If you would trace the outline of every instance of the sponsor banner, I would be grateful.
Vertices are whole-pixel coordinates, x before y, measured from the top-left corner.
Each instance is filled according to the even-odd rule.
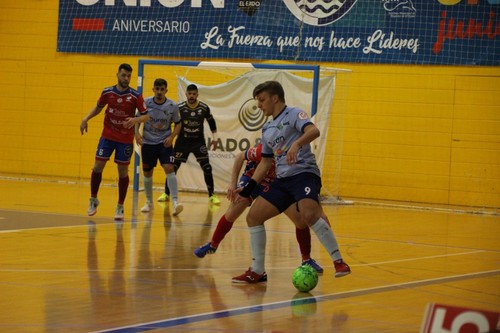
[[[500,30],[498,11],[500,0],[381,0],[373,1],[351,0],[310,0],[306,1],[284,0],[262,0],[258,1],[218,0],[59,0],[58,51],[65,52],[223,59],[252,59],[305,61],[413,64],[500,65],[500,47],[498,41]]]
[[[420,333],[487,333],[500,332],[500,313],[498,312],[474,309],[453,306],[438,304],[428,304]]]
[[[184,93],[188,85],[192,83],[197,84],[199,91],[199,99],[209,105],[216,121],[218,130],[217,135],[218,143],[216,149],[208,152],[213,172],[215,189],[217,192],[226,191],[235,156],[240,153],[260,142],[262,125],[268,120],[257,106],[256,100],[251,97],[255,84],[269,80],[278,80],[284,87],[287,104],[302,108],[310,115],[312,96],[312,79],[308,79],[285,72],[271,71],[256,71],[247,73],[228,82],[213,86],[205,86],[188,80],[182,77],[178,77],[178,100],[183,102],[186,98]],[[321,169],[326,147],[330,110],[333,100],[335,85],[335,78],[331,76],[322,78],[319,83],[318,98],[321,102],[315,115],[310,118],[321,132],[321,136],[312,143],[312,148]],[[180,190],[206,191],[206,186],[201,169],[193,154],[191,154],[177,175]],[[208,148],[211,141],[211,133],[206,121],[205,124],[205,134]]]

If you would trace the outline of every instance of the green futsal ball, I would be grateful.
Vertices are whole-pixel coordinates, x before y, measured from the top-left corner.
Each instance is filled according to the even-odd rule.
[[[316,286],[318,282],[318,275],[315,269],[308,265],[302,265],[295,269],[292,275],[292,282],[294,286],[298,291],[303,292],[307,292],[313,290]]]

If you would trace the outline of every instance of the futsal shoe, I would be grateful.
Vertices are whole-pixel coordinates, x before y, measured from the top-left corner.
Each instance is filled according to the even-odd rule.
[[[256,273],[251,270],[250,266],[249,269],[243,274],[239,276],[233,277],[232,280],[233,283],[246,283],[251,284],[256,283],[267,282],[267,276],[266,272],[259,274]]]
[[[153,206],[152,202],[148,202],[141,208],[141,212],[149,212],[154,209],[154,204]]]
[[[302,265],[308,265],[312,267],[316,272],[322,274],[324,270],[314,259],[310,258],[308,260],[302,261]]]
[[[96,198],[92,197],[89,199],[88,216],[92,216],[96,214],[98,205],[99,205],[99,200]]]
[[[116,210],[115,211],[115,215],[114,219],[120,221],[124,219],[124,208],[122,204],[117,204]]]
[[[213,195],[209,197],[209,202],[215,205],[220,205],[221,203],[220,199],[215,195]]]
[[[165,193],[163,193],[159,196],[161,197],[158,197],[157,201],[160,202],[164,202],[169,201],[169,195]]]
[[[183,205],[180,203],[174,202],[173,205],[173,214],[171,215],[175,216],[179,215],[183,210]]]
[[[206,254],[214,254],[216,251],[218,249],[212,246],[211,247],[211,242],[208,242],[208,243],[198,248],[194,251],[194,253],[197,257],[201,258],[205,257]]]
[[[334,261],[335,275],[336,278],[342,277],[351,273],[351,270],[349,266],[341,259]]]

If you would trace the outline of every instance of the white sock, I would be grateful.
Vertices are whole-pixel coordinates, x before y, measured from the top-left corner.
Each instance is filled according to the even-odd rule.
[[[260,274],[264,273],[265,269],[265,258],[266,236],[266,231],[264,225],[260,225],[253,227],[249,227],[251,248],[251,251],[253,259],[251,269],[254,273]]]
[[[338,260],[342,258],[340,253],[338,244],[331,228],[327,222],[322,218],[320,217],[311,228],[315,233],[319,240],[323,246],[328,252],[330,256],[334,261]]]
[[[144,187],[144,191],[146,196],[147,202],[152,202],[153,190],[153,178],[144,176],[143,179]]]
[[[178,190],[177,179],[175,173],[176,172],[172,172],[168,174],[167,175],[167,182],[171,197],[172,197],[173,201],[177,202],[178,196]]]

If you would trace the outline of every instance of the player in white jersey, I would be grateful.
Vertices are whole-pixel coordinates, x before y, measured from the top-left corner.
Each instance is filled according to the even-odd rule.
[[[152,196],[153,196],[153,172],[158,160],[163,168],[167,177],[168,184],[172,198],[173,212],[174,216],[178,215],[183,209],[183,205],[178,202],[178,195],[177,180],[174,168],[175,158],[173,148],[173,142],[175,138],[179,133],[181,129],[181,120],[177,103],[166,97],[167,90],[167,81],[163,79],[159,78],[154,81],[153,91],[155,96],[144,99],[146,104],[150,118],[144,125],[141,135],[140,126],[136,126],[135,133],[136,141],[141,147],[142,166],[144,178],[144,189],[147,201],[140,211],[145,212],[149,212],[154,208]],[[174,129],[172,132],[172,124],[175,124]]]
[[[330,226],[325,219],[321,217],[322,211],[319,201],[319,197],[321,186],[321,176],[315,157],[311,150],[310,143],[320,135],[319,129],[313,124],[305,111],[295,107],[286,106],[284,90],[280,83],[276,81],[267,81],[256,86],[253,95],[265,116],[272,116],[272,120],[264,125],[262,132],[262,159],[249,182],[241,191],[237,200],[247,200],[254,189],[266,175],[274,160],[276,169],[276,180],[271,183],[268,191],[261,193],[253,203],[247,215],[247,225],[249,226],[251,249],[253,259],[251,267],[243,274],[232,279],[233,283],[257,283],[267,281],[267,275],[265,271],[265,257],[266,233],[264,222],[279,214],[294,204],[302,220],[313,230],[333,261],[335,270],[335,277],[341,277],[351,273],[350,267],[343,261],[336,239]]]

